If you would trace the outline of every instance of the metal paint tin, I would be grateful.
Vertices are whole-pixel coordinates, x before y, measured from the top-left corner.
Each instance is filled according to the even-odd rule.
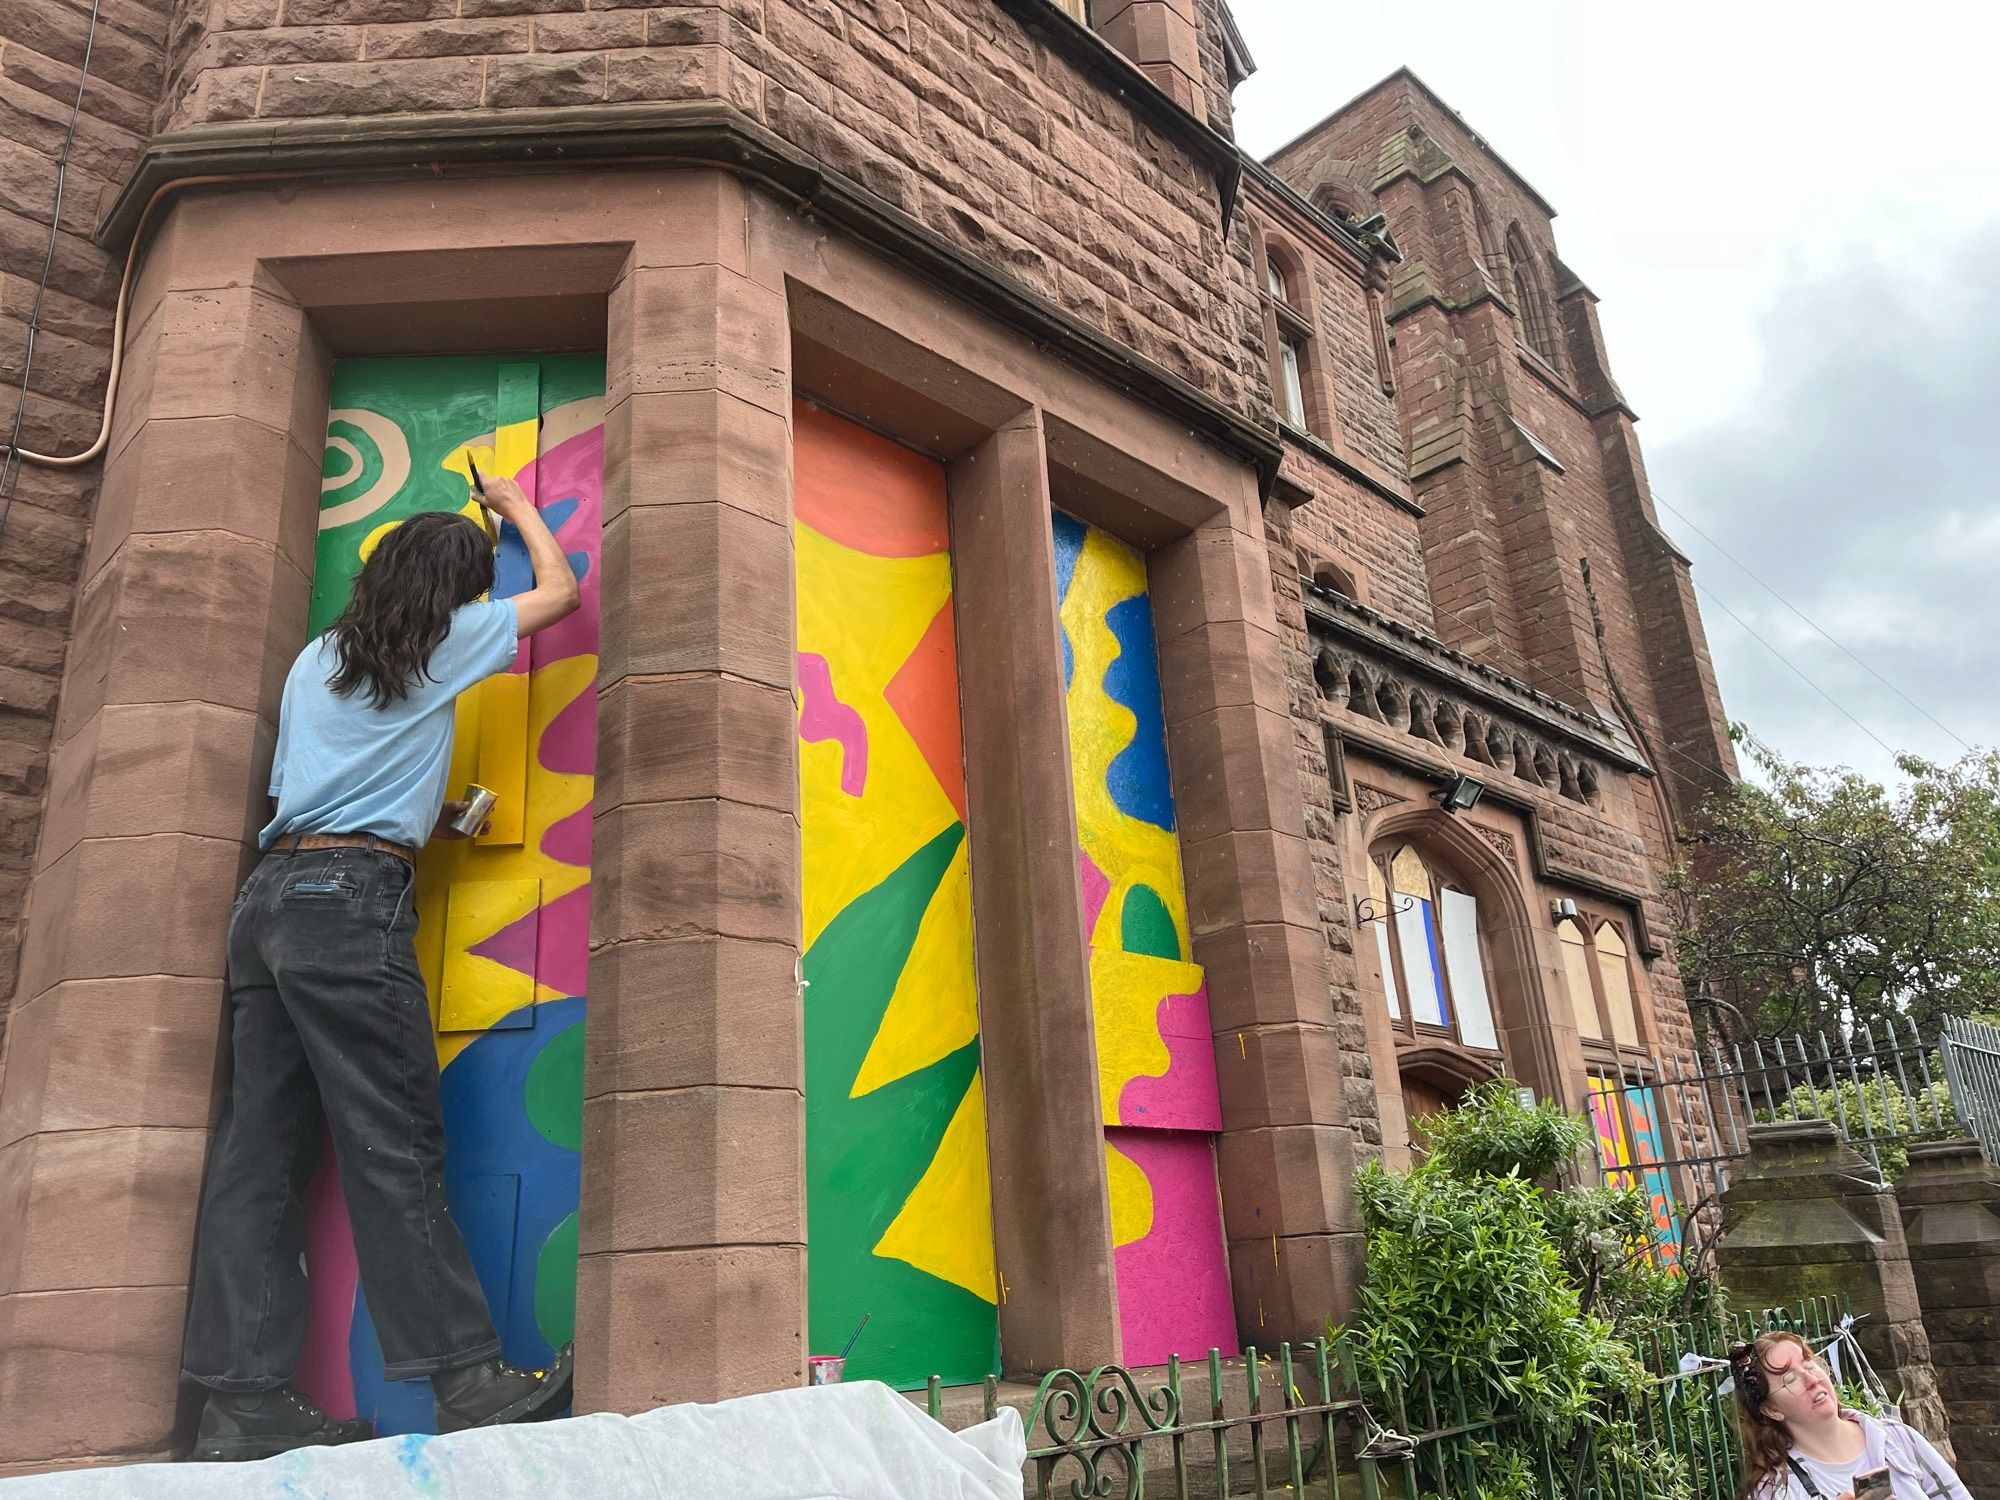
[[[456,832],[469,837],[477,834],[488,818],[497,800],[494,791],[474,783],[467,786],[467,805],[448,825]]]

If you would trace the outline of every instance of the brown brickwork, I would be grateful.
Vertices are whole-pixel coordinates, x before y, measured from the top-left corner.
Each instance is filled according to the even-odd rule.
[[[0,11],[0,443],[13,434],[37,284],[43,267],[63,142],[78,91],[87,36],[92,60],[68,161],[51,284],[43,297],[20,442],[31,450],[69,455],[87,448],[97,431],[120,258],[90,243],[89,235],[145,142],[161,80],[168,0],[110,0],[90,37],[89,12],[60,0],[19,0]],[[20,922],[47,779],[47,756],[79,568],[98,484],[98,465],[69,470],[18,466],[0,449],[0,758],[0,992],[12,993],[19,949]]]
[[[1627,406],[1611,374],[1592,295],[1554,255],[1550,206],[1422,82],[1404,71],[1378,85],[1275,154],[1269,166],[1296,193],[1343,225],[1382,213],[1395,249],[1377,267],[1410,513],[1347,503],[1299,505],[1274,543],[1275,570],[1330,561],[1341,592],[1530,691],[1571,706],[1623,745],[1617,768],[1591,760],[1589,792],[1576,784],[1561,747],[1508,743],[1502,785],[1523,810],[1538,899],[1582,896],[1648,935],[1643,969],[1635,968],[1647,1046],[1659,1056],[1685,1055],[1692,1039],[1658,874],[1678,857],[1677,827],[1734,767],[1685,561],[1658,528]],[[1439,756],[1429,726],[1415,733],[1405,687],[1343,670],[1337,702],[1317,697],[1337,725],[1358,709],[1364,722],[1349,739],[1362,752],[1383,721],[1403,731],[1382,746],[1392,757],[1492,778],[1493,756]],[[1558,964],[1540,984],[1557,1032],[1562,1029],[1567,987]],[[1352,372],[1339,400],[1345,436],[1369,409]],[[1365,320],[1342,341],[1357,371],[1366,372]],[[1385,561],[1384,537],[1421,560],[1414,571]],[[1319,725],[1301,723],[1302,753],[1311,756]],[[1373,953],[1365,952],[1359,967],[1379,998]],[[1332,872],[1322,875],[1323,900],[1338,884]],[[1367,774],[1366,759],[1350,759],[1349,775]]]
[[[1949,1413],[1958,1474],[1973,1493],[1983,1495],[2000,1488],[2000,1292],[2000,1169],[1986,1160],[1977,1141],[1962,1139],[1912,1145],[1908,1171],[1895,1186],[1940,1394]]]
[[[737,0],[708,4],[585,7],[579,0],[254,0],[182,5],[158,121],[166,132],[219,122],[719,98],[1044,297],[1226,402],[1242,400],[1240,368],[1231,341],[1220,201],[1213,173],[991,0],[955,0],[908,8],[898,0]],[[1106,39],[1132,48],[1153,45],[1128,29],[1174,35],[1172,74],[1187,77],[1189,105],[1199,64],[1191,0],[1143,0],[1106,9]]]

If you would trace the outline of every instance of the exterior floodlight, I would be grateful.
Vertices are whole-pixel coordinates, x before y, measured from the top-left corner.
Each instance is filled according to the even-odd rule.
[[[1579,915],[1579,909],[1574,899],[1562,898],[1551,902],[1552,918],[1559,923],[1566,919],[1576,919]]]
[[[1446,813],[1455,813],[1471,809],[1479,802],[1486,789],[1486,783],[1462,774],[1454,774],[1433,795]]]

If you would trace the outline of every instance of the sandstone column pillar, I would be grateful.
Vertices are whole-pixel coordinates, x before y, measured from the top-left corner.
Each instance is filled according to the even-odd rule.
[[[306,628],[330,362],[302,311],[239,249],[201,239],[202,199],[176,206],[135,294],[124,372],[64,681],[0,1103],[0,1471],[166,1455],[174,1439],[180,1340],[198,1200],[222,1043],[224,936],[235,886],[253,858],[283,681]]]
[[[751,277],[740,217],[637,249],[610,297],[607,369],[607,460],[599,746],[577,1324],[577,1409],[635,1411],[665,1402],[716,1399],[803,1382],[806,1309],[802,1028],[796,973],[801,935],[800,852],[796,809],[789,334],[783,289]]]
[[[1350,1311],[1366,1255],[1352,1193],[1353,1157],[1298,770],[1298,760],[1261,518],[1252,500],[1153,554],[1150,569],[1166,721],[1196,960],[1207,972],[1224,1127],[1216,1145],[1238,1326],[1246,1343],[1322,1338],[1327,1322]]]
[[[1000,1310],[1002,1359],[1010,1372],[1114,1362],[1120,1347],[1102,1120],[1077,859],[1077,838],[1064,698],[1050,495],[1040,414],[1029,410],[950,466],[949,481],[972,864],[975,935],[997,1263],[1006,1288]]]

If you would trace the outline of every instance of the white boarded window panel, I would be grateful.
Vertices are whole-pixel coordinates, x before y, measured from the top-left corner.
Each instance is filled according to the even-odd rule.
[[[1440,1026],[1448,1024],[1444,1006],[1441,978],[1434,961],[1431,934],[1431,902],[1401,890],[1396,892],[1397,910],[1394,917],[1404,976],[1411,991],[1410,1000],[1414,1017],[1418,1022]]]
[[[1390,903],[1381,867],[1372,858],[1369,862],[1369,894],[1373,918],[1370,924],[1374,929],[1380,967],[1389,1015],[1399,1021],[1404,1013],[1393,968],[1388,930]]]
[[[1599,969],[1605,989],[1614,1041],[1621,1046],[1637,1046],[1639,1038],[1626,947],[1618,931],[1607,923],[1598,929],[1595,941],[1599,959]]]
[[[1579,1034],[1584,1038],[1604,1040],[1604,1031],[1591,981],[1584,937],[1574,922],[1566,919],[1558,925],[1558,935],[1562,945],[1565,973]]]
[[[1478,940],[1476,899],[1469,894],[1447,888],[1442,893],[1441,913],[1445,963],[1457,1009],[1461,1040],[1468,1046],[1499,1051],[1499,1043],[1481,960]]]
[[[1403,1012],[1392,963],[1387,917],[1370,924],[1374,930],[1389,1013],[1393,1019],[1401,1020]]]

